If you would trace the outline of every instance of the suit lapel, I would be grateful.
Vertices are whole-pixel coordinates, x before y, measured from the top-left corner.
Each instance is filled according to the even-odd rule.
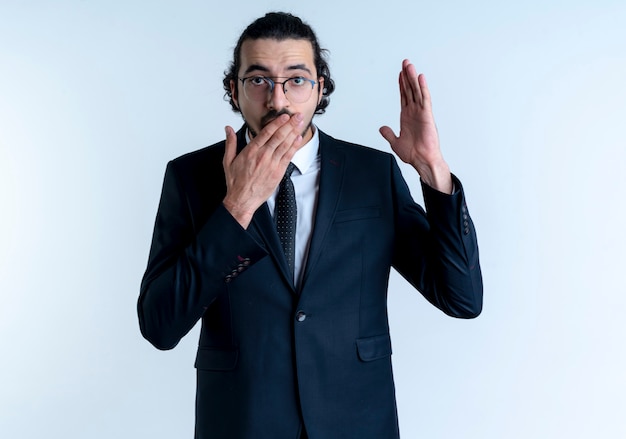
[[[295,293],[295,287],[293,283],[287,261],[279,239],[273,219],[268,208],[267,203],[263,203],[259,208],[254,215],[248,231],[262,242],[264,242],[276,264],[279,268],[286,281],[290,283]]]
[[[255,213],[248,230],[259,242],[263,242],[288,283],[290,283],[295,293],[295,287],[292,281],[287,261],[278,236],[274,222],[268,208],[267,203],[263,203]],[[245,134],[246,130],[246,124],[238,131],[238,153],[247,145]]]
[[[344,172],[345,160],[344,154],[336,145],[336,141],[331,137],[320,131],[320,157],[321,163],[319,192],[312,236],[302,284],[304,286],[308,277],[314,269],[324,247],[324,242],[328,231],[333,221],[341,192]]]

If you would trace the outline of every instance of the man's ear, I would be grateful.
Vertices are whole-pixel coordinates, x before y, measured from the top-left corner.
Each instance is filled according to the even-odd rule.
[[[320,77],[318,80],[318,105],[319,105],[324,96],[325,92],[324,83],[324,77]]]
[[[230,80],[230,85],[231,97],[234,104],[237,109],[239,109],[237,90],[236,82],[234,80]]]

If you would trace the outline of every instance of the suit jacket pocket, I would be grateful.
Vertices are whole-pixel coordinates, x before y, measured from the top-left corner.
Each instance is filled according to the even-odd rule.
[[[356,340],[358,356],[361,360],[366,362],[388,357],[392,354],[391,341],[389,334],[385,334],[377,336],[362,338]]]
[[[234,369],[238,360],[238,354],[239,352],[237,348],[224,349],[222,348],[206,348],[200,347],[198,350],[195,363],[195,367],[200,370],[204,370],[225,371]]]
[[[374,218],[380,217],[381,213],[381,209],[378,207],[365,207],[361,208],[357,208],[337,211],[334,221],[335,223],[342,222],[358,220]]]

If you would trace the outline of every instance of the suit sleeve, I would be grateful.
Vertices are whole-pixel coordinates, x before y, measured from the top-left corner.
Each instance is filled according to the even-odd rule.
[[[476,232],[468,210],[462,185],[456,177],[452,176],[455,190],[453,194],[449,195],[439,192],[422,182],[422,187],[426,212],[413,201],[407,186],[394,160],[393,175],[396,198],[396,243],[394,255],[394,266],[402,276],[421,292],[428,301],[448,315],[460,318],[473,318],[479,315],[482,310],[483,289]]]
[[[138,306],[139,325],[143,336],[159,349],[171,349],[190,331],[218,295],[225,293],[230,282],[234,282],[236,277],[257,261],[267,255],[266,251],[243,229],[221,204],[221,198],[214,200],[207,199],[200,202],[215,204],[205,222],[199,225],[193,211],[193,203],[185,187],[184,173],[178,170],[175,162],[170,162],[166,170],[161,197],[157,213],[147,269],[142,280]]]

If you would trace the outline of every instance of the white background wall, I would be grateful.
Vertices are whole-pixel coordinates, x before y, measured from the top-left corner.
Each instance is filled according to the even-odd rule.
[[[382,124],[398,125],[399,105],[396,79],[403,57],[409,57],[428,77],[445,157],[464,183],[479,234],[485,289],[485,313],[475,321],[458,321],[444,316],[394,275],[390,290],[390,309],[401,432],[404,438],[626,438],[626,389],[624,253],[625,237],[626,2],[619,0],[425,2],[251,1],[226,2],[192,1],[0,1],[0,435],[5,438],[186,438],[193,433],[195,329],[174,351],[159,352],[140,337],[134,308],[147,256],[164,169],[168,159],[223,139],[223,125],[241,123],[222,99],[221,78],[238,35],[249,22],[269,9],[293,11],[314,26],[324,46],[331,50],[331,67],[338,86],[327,114],[316,120],[321,129],[341,138],[389,150],[377,131]],[[414,172],[402,168],[416,198],[422,199]]]

